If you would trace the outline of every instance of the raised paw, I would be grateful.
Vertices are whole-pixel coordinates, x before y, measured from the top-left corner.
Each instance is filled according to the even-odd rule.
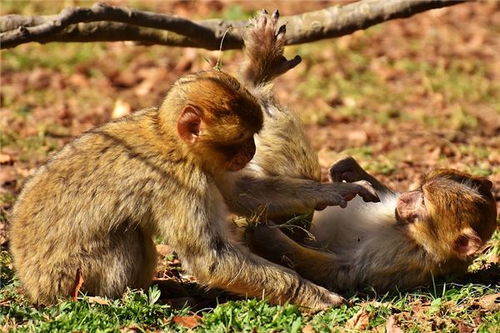
[[[296,55],[293,59],[287,60],[283,55],[284,46],[286,41],[286,25],[279,26],[279,13],[277,9],[271,16],[264,10],[253,22],[253,27],[249,29],[245,37],[245,45],[248,61],[243,71],[247,79],[252,83],[256,85],[268,82],[298,65],[301,61],[300,56]]]
[[[366,176],[367,174],[354,158],[350,157],[347,157],[336,162],[329,170],[330,178],[332,182],[340,182],[344,181],[349,182],[355,182],[361,180],[366,180]]]

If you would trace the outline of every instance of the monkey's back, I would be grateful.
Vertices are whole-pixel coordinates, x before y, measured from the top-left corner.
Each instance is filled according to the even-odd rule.
[[[139,113],[130,117],[111,122],[90,131],[68,144],[48,162],[37,170],[22,191],[14,207],[10,234],[11,246],[15,267],[20,279],[34,300],[45,301],[44,297],[37,295],[38,285],[42,288],[49,289],[57,288],[58,281],[47,281],[54,278],[52,272],[69,263],[85,266],[85,261],[99,255],[106,255],[100,248],[112,247],[118,236],[135,229],[138,225],[147,226],[143,221],[151,218],[148,200],[154,200],[153,195],[163,186],[165,191],[175,191],[163,182],[168,162],[157,157],[154,148],[144,145],[149,134],[147,118],[155,114],[153,110]],[[67,274],[74,280],[75,273],[69,266]],[[140,235],[132,235],[124,237],[143,237]],[[145,230],[146,234],[153,230]]]

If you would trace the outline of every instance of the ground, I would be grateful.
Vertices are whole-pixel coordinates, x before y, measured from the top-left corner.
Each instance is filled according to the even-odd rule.
[[[278,330],[307,332],[337,330],[415,331],[494,332],[500,327],[500,265],[500,234],[499,230],[466,277],[453,277],[416,290],[379,295],[367,290],[350,296],[353,304],[314,315],[301,313],[293,306],[272,306],[262,301],[237,299],[217,291],[199,290],[179,269],[179,263],[163,246],[159,251],[166,255],[158,272],[160,284],[146,292],[130,291],[121,300],[81,297],[78,302],[65,302],[53,307],[37,308],[29,305],[13,275],[6,232],[11,208],[26,178],[63,145],[84,131],[107,120],[144,107],[158,104],[173,81],[184,73],[211,68],[220,58],[224,70],[235,74],[242,57],[241,51],[215,52],[157,46],[140,46],[124,43],[55,44],[29,44],[1,52],[0,127],[0,241],[1,245],[0,278],[0,328],[45,331],[137,330],[184,329],[191,327],[203,331],[259,331]],[[500,1],[484,1],[427,12],[408,19],[389,22],[340,38],[286,48],[288,56],[300,54],[304,63],[278,80],[276,91],[279,100],[302,115],[309,136],[319,154],[325,177],[328,166],[344,155],[353,155],[371,172],[399,191],[416,187],[425,173],[436,167],[450,167],[489,177],[498,203],[500,192]],[[248,18],[259,8],[280,9],[283,15],[325,7],[330,1],[248,2],[210,1],[196,3],[186,2],[114,1],[135,8],[174,13],[194,19],[213,17]],[[74,1],[37,2],[3,1],[0,13],[53,14]],[[183,282],[171,289],[172,282]],[[186,300],[192,307],[182,308]],[[75,2],[87,7],[90,2]]]

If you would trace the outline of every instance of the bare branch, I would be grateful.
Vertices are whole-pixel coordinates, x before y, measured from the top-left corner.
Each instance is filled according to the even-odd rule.
[[[31,16],[9,15],[0,17],[0,48],[8,48],[34,41],[43,43],[56,41],[71,42],[116,41],[132,41],[148,44],[155,44],[212,49],[218,49],[224,32],[230,29],[224,40],[223,49],[234,49],[243,47],[243,33],[248,21],[228,21],[216,19],[194,22],[174,15],[162,14],[117,7],[101,4],[96,4],[89,8],[70,7],[63,9],[59,15],[43,16]],[[287,23],[287,44],[297,44],[346,35],[358,30],[364,29],[379,23],[398,18],[405,18],[430,9],[445,7],[461,3],[468,0],[365,0],[343,6],[334,6],[324,9],[286,17],[282,17],[282,21]]]

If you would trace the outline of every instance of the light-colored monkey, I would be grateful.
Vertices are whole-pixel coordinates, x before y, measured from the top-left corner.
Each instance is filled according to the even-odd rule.
[[[479,251],[491,237],[496,227],[496,203],[491,193],[492,183],[484,178],[449,169],[435,170],[428,175],[419,189],[399,194],[392,191],[362,169],[353,158],[345,158],[331,168],[332,179],[336,181],[352,181],[365,180],[371,182],[378,192],[381,203],[366,203],[356,198],[345,208],[329,207],[315,215],[311,229],[314,240],[304,245],[291,240],[275,226],[258,225],[248,230],[247,240],[255,252],[270,260],[293,268],[304,277],[331,290],[342,291],[370,285],[381,292],[395,287],[408,288],[429,283],[432,278],[452,273],[464,273]]]

